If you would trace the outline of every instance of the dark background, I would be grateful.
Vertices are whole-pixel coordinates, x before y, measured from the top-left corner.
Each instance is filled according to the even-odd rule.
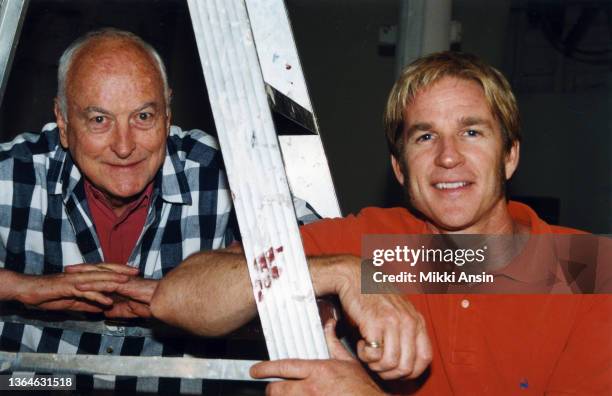
[[[452,18],[462,24],[462,40],[454,48],[475,53],[503,71],[514,87],[522,114],[523,142],[519,169],[510,185],[509,194],[528,202],[549,221],[598,233],[612,233],[612,158],[610,154],[612,146],[612,1],[454,0]],[[355,212],[366,205],[387,206],[401,204],[402,194],[391,175],[381,121],[386,96],[394,81],[395,61],[392,48],[379,44],[379,31],[383,26],[398,25],[399,0],[286,0],[297,44],[343,213]],[[7,141],[22,131],[39,131],[44,124],[53,120],[52,105],[56,90],[57,61],[65,47],[77,37],[90,30],[110,26],[133,31],[155,46],[166,63],[171,87],[174,91],[173,108],[174,123],[185,129],[198,128],[215,133],[187,8],[183,0],[79,1],[31,0],[0,113],[0,141]]]

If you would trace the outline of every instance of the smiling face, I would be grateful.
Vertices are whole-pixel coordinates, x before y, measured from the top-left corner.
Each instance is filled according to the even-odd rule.
[[[403,152],[400,161],[392,156],[392,163],[397,179],[407,190],[412,206],[424,215],[434,232],[491,233],[502,233],[513,226],[507,209],[504,194],[504,183],[512,175],[518,163],[518,143],[514,144],[508,153],[504,152],[500,125],[490,110],[481,86],[474,81],[450,77],[445,77],[419,92],[404,110]]]
[[[76,54],[68,74],[67,85],[67,120],[63,116],[56,101],[55,111],[62,145],[70,151],[72,157],[84,176],[105,195],[113,207],[120,208],[128,203],[133,197],[138,196],[153,179],[164,161],[166,142],[170,120],[160,72],[151,58],[142,48],[129,40],[118,38],[93,39]]]

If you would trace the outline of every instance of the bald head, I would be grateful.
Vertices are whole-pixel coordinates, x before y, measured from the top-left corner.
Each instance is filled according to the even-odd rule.
[[[170,95],[165,68],[159,55],[154,48],[137,36],[130,32],[108,28],[89,33],[79,38],[66,49],[60,59],[58,71],[58,87],[57,100],[62,115],[67,119],[68,99],[71,89],[75,88],[73,82],[86,75],[94,69],[112,71],[118,67],[128,68],[137,71],[145,72],[147,76],[155,76],[161,84],[166,103],[169,107]]]

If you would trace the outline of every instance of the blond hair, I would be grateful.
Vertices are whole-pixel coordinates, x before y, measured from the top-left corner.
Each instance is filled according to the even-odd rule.
[[[403,147],[404,117],[404,112],[419,91],[432,85],[444,77],[454,77],[477,82],[483,88],[484,94],[492,112],[500,124],[505,151],[509,152],[513,144],[520,141],[520,123],[518,107],[510,86],[506,79],[499,71],[472,54],[447,51],[432,54],[418,59],[403,69],[399,78],[391,90],[385,110],[383,121],[388,145],[391,152],[396,158],[400,158]]]

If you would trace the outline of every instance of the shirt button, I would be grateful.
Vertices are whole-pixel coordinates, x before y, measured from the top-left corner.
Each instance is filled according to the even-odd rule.
[[[465,309],[467,309],[470,305],[470,301],[466,299],[463,299],[461,302],[461,307]]]
[[[114,350],[113,349],[112,347],[107,347],[106,352],[110,354],[112,354]]]

